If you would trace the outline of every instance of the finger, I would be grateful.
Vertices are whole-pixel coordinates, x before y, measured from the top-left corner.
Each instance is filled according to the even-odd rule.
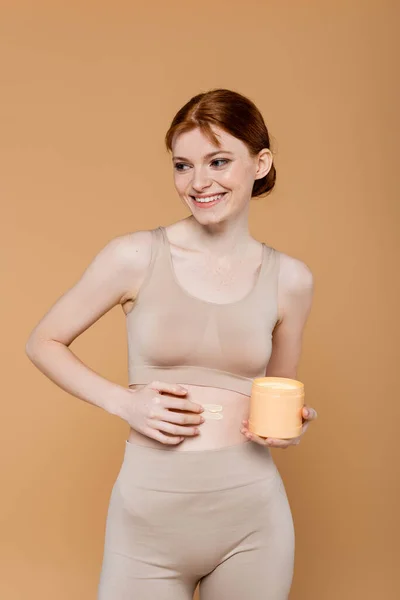
[[[286,440],[274,438],[265,438],[257,435],[249,431],[245,427],[241,431],[243,432],[248,439],[257,443],[264,446],[271,447],[275,447],[285,449],[292,444],[292,440]]]
[[[244,434],[247,439],[252,439],[250,440],[255,441],[258,443],[262,442],[264,446],[266,444],[264,443],[266,438],[261,437],[250,431],[246,425],[243,425],[241,429],[241,433]],[[246,421],[242,422],[245,423],[245,422]]]
[[[318,415],[316,410],[310,407],[304,405],[302,413],[304,418],[309,421],[311,420],[315,420],[316,419]]]
[[[303,423],[302,428],[302,435],[306,432],[310,424],[311,423],[307,421]]]
[[[153,421],[152,427],[162,432],[168,433],[174,436],[182,437],[194,436],[198,435],[200,432],[197,427],[187,427],[174,424],[164,421]]]
[[[199,425],[204,422],[204,418],[200,414],[196,414],[180,412],[176,412],[165,409],[163,409],[157,417],[160,420],[181,425]]]
[[[203,412],[204,408],[200,404],[194,403],[189,400],[169,397],[163,397],[160,402],[163,407],[167,409],[172,409],[184,411],[188,411],[198,413]]]
[[[266,443],[267,446],[276,448],[285,449],[289,447],[289,446],[293,444],[292,440],[287,440],[275,438],[267,438]]]
[[[166,393],[181,396],[187,395],[187,389],[180,385],[176,384],[171,384],[163,382],[157,381],[153,381],[148,387],[160,393]]]
[[[145,434],[149,437],[166,445],[176,445],[180,443],[186,439],[182,436],[180,437],[176,437],[164,434],[157,430],[153,430],[147,434]]]
[[[263,438],[251,432],[248,429],[244,428],[241,431],[245,436],[247,439],[255,442],[261,445],[265,446],[266,444],[266,438]]]

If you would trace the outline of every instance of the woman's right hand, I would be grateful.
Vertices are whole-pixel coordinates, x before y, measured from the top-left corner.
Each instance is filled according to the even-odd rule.
[[[187,390],[178,384],[171,384],[155,381],[140,389],[129,391],[132,397],[130,401],[126,404],[123,417],[133,429],[148,437],[167,445],[176,445],[181,442],[187,437],[199,435],[198,425],[205,421],[200,413],[204,410],[201,405],[192,402],[186,398]]]

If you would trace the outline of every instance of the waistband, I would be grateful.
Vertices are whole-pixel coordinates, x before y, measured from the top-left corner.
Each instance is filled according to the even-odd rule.
[[[157,449],[139,445],[126,441],[124,459],[121,469],[124,473],[124,478],[128,477],[135,487],[157,491],[180,492],[206,492],[230,489],[250,484],[264,479],[273,478],[278,472],[269,448],[262,446],[250,441],[235,445],[211,450],[189,451],[178,451],[171,448],[165,449]]]
[[[183,384],[188,384],[226,389],[246,395],[250,397],[253,379],[249,378],[213,368],[198,366],[187,366],[167,367],[144,365],[137,365],[133,357],[128,363],[129,385],[136,384],[148,384],[156,380],[174,384],[178,383]]]

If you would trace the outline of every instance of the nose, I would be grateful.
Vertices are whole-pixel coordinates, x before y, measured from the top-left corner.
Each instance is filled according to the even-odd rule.
[[[209,187],[212,182],[209,174],[206,169],[200,167],[199,169],[194,169],[193,173],[192,186],[195,191],[200,192]]]

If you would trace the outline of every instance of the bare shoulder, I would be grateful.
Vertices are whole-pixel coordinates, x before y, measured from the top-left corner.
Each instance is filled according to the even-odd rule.
[[[131,287],[126,292],[121,299],[121,304],[133,298],[136,294],[151,262],[153,237],[151,229],[138,231],[119,235],[111,239],[102,251],[108,252],[114,269],[126,275],[126,280],[131,282]]]
[[[278,290],[278,304],[279,308],[278,323],[281,323],[285,316],[288,321],[288,316],[299,314],[305,316],[310,312],[313,297],[314,285],[314,280],[312,272],[306,263],[294,257],[279,251],[279,258],[280,262],[279,267]]]
[[[130,266],[135,269],[146,268],[151,259],[152,237],[152,232],[149,230],[143,230],[119,235],[109,240],[101,251],[106,253],[121,266]]]
[[[280,260],[279,279],[280,288],[285,292],[291,294],[312,294],[314,283],[314,278],[311,270],[307,264],[299,259],[279,251]]]
[[[97,294],[101,293],[98,286],[104,286],[102,293],[104,297],[117,294],[119,303],[123,304],[127,300],[135,297],[144,278],[151,260],[152,246],[152,230],[141,230],[118,235],[110,239],[100,248],[86,268],[81,279],[80,288],[84,283],[89,290],[97,289]]]
[[[103,245],[85,269],[75,284],[64,293],[50,308],[31,332],[29,342],[30,347],[36,344],[36,340],[49,339],[56,340],[66,345],[70,345],[74,339],[82,333],[114,306],[135,297],[142,282],[151,258],[152,236],[151,231],[140,231],[116,236]]]

